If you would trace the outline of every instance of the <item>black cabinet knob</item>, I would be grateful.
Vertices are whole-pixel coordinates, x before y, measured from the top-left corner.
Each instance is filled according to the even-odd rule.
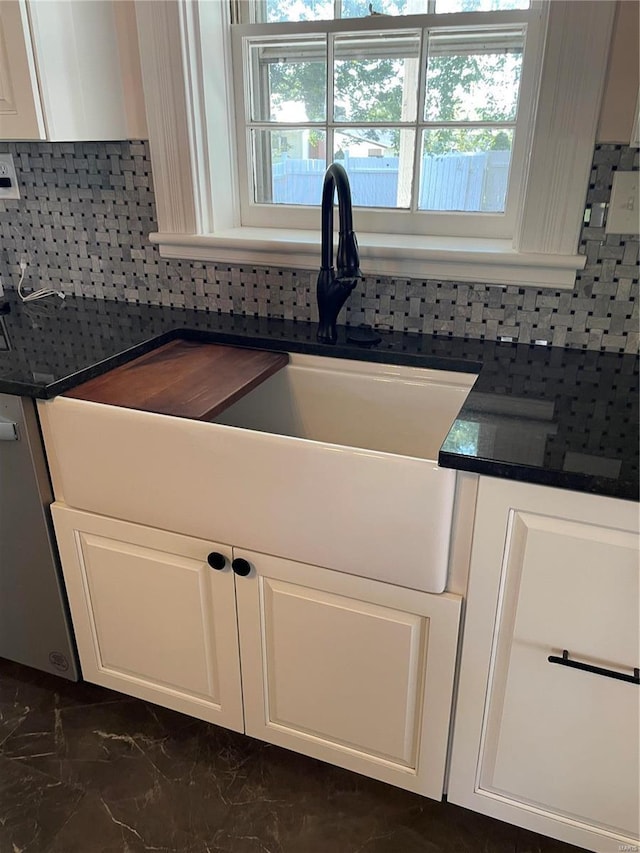
[[[251,564],[246,560],[241,558],[237,558],[232,561],[232,568],[235,573],[240,576],[246,576],[250,573],[251,569]]]
[[[226,565],[226,559],[224,555],[218,552],[211,552],[207,557],[207,562],[213,569],[220,570],[224,569]]]

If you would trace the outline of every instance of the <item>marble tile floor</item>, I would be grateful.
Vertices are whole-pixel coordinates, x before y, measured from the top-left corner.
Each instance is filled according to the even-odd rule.
[[[164,853],[570,853],[579,850],[443,802],[439,803],[126,696],[84,683],[76,684],[0,659],[0,853],[138,853],[155,850]]]

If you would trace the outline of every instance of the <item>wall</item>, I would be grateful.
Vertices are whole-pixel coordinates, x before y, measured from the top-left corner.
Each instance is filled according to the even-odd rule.
[[[147,241],[147,234],[157,229],[148,147],[144,142],[108,143],[0,143],[0,152],[11,152],[15,156],[22,196],[21,200],[0,202],[0,274],[5,287],[16,287],[20,256],[29,257],[25,287],[51,286],[76,295],[197,308],[211,311],[316,320],[315,272],[165,261]],[[604,235],[604,223],[614,170],[638,170],[638,148],[600,143],[595,149],[579,251],[587,255],[587,267],[578,274],[572,292],[478,284],[368,277],[354,292],[340,321],[355,324],[366,323],[390,329],[478,339],[508,338],[522,342],[544,341],[557,346],[634,353],[638,352],[638,236]]]

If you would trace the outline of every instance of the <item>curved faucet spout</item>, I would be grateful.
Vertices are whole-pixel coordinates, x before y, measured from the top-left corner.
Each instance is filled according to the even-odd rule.
[[[317,339],[322,342],[335,344],[337,337],[336,322],[338,314],[358,281],[362,276],[359,267],[359,257],[357,241],[352,225],[352,208],[350,187],[346,171],[340,165],[333,163],[328,168],[324,177],[321,214],[322,242],[321,247],[321,266],[317,282],[317,296],[319,312],[319,324]],[[339,236],[336,260],[337,274],[333,270],[333,202],[336,191],[338,196],[339,220]]]

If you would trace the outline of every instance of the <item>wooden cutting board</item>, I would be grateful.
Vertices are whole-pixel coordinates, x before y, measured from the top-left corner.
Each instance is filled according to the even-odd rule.
[[[63,394],[67,397],[197,420],[210,420],[288,363],[288,353],[277,353],[240,347],[175,340],[103,375],[90,380]]]

